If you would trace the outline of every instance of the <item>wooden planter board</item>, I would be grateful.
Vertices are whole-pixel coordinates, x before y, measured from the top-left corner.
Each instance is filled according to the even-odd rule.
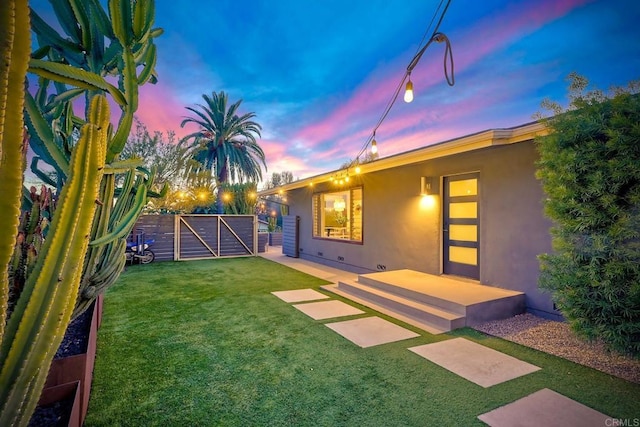
[[[78,381],[80,382],[79,390],[80,406],[80,426],[83,423],[87,413],[92,381],[93,371],[95,359],[97,342],[98,314],[97,305],[95,302],[91,310],[93,310],[86,353],[55,359],[54,359],[51,365],[45,385],[45,387],[51,387],[62,384]]]
[[[80,405],[80,381],[75,381],[50,387],[45,387],[42,392],[38,404],[40,406],[45,406],[67,398],[73,394],[74,398],[68,422],[66,425],[69,427],[80,427],[82,423]]]

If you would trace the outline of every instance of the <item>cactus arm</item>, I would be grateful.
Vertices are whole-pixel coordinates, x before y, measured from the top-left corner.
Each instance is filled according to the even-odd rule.
[[[97,27],[100,31],[100,33],[107,37],[109,39],[115,39],[115,36],[113,32],[109,18],[100,4],[98,0],[86,0],[91,10],[91,14],[92,18],[95,22]]]
[[[32,172],[39,180],[48,185],[55,187],[57,183],[53,180],[46,174],[39,169],[37,165],[41,158],[34,156],[31,163],[30,168]]]
[[[74,89],[71,89],[63,92],[53,97],[50,102],[52,105],[64,103],[72,100],[80,95],[84,94],[85,90],[83,89],[78,88]]]
[[[74,65],[82,65],[84,58],[81,47],[69,41],[61,36],[51,27],[32,9],[30,9],[30,13],[32,24],[32,28],[38,39],[41,46],[57,46],[63,50],[68,60]]]
[[[147,189],[145,185],[139,185],[137,188],[134,204],[116,225],[111,232],[97,239],[90,242],[90,246],[96,246],[108,243],[118,238],[126,237],[135,224],[135,223],[147,201],[146,194],[147,196]]]
[[[36,136],[38,140],[42,143],[41,146],[51,160],[51,164],[55,165],[57,170],[66,176],[68,171],[68,159],[66,155],[58,145],[54,141],[54,136],[52,131],[38,107],[33,97],[28,93],[25,94],[25,108],[28,128],[31,134]]]
[[[104,175],[102,181],[100,191],[100,198],[102,202],[97,209],[92,228],[91,236],[102,236],[108,232],[108,227],[112,209],[112,196],[115,190],[115,175]],[[89,247],[87,255],[85,260],[84,271],[94,271],[103,255],[106,246]],[[90,279],[85,277],[83,283]]]
[[[28,64],[30,48],[29,13],[26,0],[7,0],[0,2],[0,38],[1,42],[0,53],[0,193],[0,231],[0,267],[0,341],[3,341],[9,288],[7,266],[12,256],[20,213],[20,202],[22,194],[22,162],[24,83]]]
[[[35,59],[31,59],[29,66],[29,71],[42,77],[71,85],[88,90],[103,90],[108,92],[118,104],[122,106],[127,104],[124,94],[114,86],[109,83],[102,77],[96,74],[65,64]]]
[[[75,18],[74,13],[68,0],[59,0],[57,1],[51,2],[58,21],[66,34],[72,38],[74,42],[81,45],[81,28],[78,28],[77,22]]]
[[[104,174],[111,174],[124,173],[136,168],[143,164],[143,160],[136,158],[132,158],[113,162],[109,164],[105,165]]]
[[[106,145],[106,131],[109,120],[108,104],[104,96],[97,96],[92,99],[90,111],[90,122],[82,128],[80,138],[72,156],[69,179],[60,196],[58,208],[42,251],[44,255],[39,257],[33,274],[29,277],[24,290],[8,323],[5,337],[0,348],[0,383],[4,385],[0,391],[0,425],[26,425],[35,406],[47,375],[47,369],[69,323],[77,295],[82,269],[82,261],[87,249],[89,235],[96,208],[95,200],[101,178]]]
[[[157,56],[155,44],[151,44],[143,58],[144,66],[138,77],[138,84],[142,85],[149,81],[155,68]]]
[[[132,23],[132,2],[128,0],[109,0],[108,5],[110,14],[112,21],[113,30],[115,35],[123,47],[127,47],[130,46],[133,36]]]

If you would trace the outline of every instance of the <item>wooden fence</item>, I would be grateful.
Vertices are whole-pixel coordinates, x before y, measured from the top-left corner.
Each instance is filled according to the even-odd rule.
[[[156,261],[189,260],[228,257],[253,256],[265,251],[268,235],[264,233],[257,233],[257,218],[252,215],[144,215],[140,217],[134,228],[134,234],[144,233],[146,239],[156,240],[150,248],[154,252]]]

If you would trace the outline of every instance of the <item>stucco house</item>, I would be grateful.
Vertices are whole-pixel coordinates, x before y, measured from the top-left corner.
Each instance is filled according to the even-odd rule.
[[[289,206],[289,217],[285,218],[283,251],[288,255],[362,274],[385,271],[414,271],[524,293],[524,310],[546,317],[559,317],[549,294],[539,290],[537,284],[539,269],[537,255],[551,251],[550,222],[543,214],[544,193],[535,173],[536,151],[533,138],[548,133],[542,124],[535,122],[507,129],[492,129],[387,157],[346,170],[334,171],[261,192],[261,196],[280,194]]]

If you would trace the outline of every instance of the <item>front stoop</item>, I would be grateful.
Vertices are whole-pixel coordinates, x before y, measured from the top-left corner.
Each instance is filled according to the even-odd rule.
[[[432,275],[411,270],[396,270],[385,272],[359,275],[357,281],[340,280],[337,285],[327,285],[322,288],[432,333],[442,333],[465,326],[471,326],[494,320],[512,317],[525,311],[525,293],[487,286],[447,277]]]

